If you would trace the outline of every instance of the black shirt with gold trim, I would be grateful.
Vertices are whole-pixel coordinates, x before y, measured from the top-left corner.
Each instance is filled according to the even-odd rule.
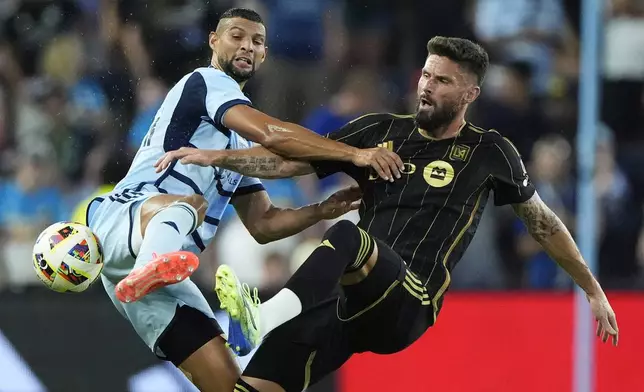
[[[405,116],[383,113],[366,115],[349,123],[339,130],[331,133],[327,137],[360,148],[383,147],[396,151],[404,163],[404,175],[392,183],[379,179],[371,169],[360,168],[346,162],[328,161],[312,162],[318,177],[323,178],[337,172],[343,172],[356,179],[363,192],[359,226],[386,243],[404,259],[408,266],[425,283],[430,293],[443,294],[450,284],[450,273],[473,238],[490,191],[493,191],[495,205],[502,205],[523,202],[531,198],[535,191],[517,150],[509,141],[494,130],[487,131],[465,122],[456,138],[437,140],[416,126],[413,115]]]

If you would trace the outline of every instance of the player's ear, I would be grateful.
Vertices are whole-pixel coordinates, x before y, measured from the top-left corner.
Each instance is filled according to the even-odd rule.
[[[264,52],[261,59],[260,60],[260,64],[264,62],[266,60],[268,53],[268,46],[265,46],[264,48]]]
[[[215,31],[211,31],[209,35],[209,45],[212,51],[213,50],[214,52],[216,45],[217,41],[220,39],[216,32]]]
[[[476,100],[480,94],[481,90],[479,86],[477,85],[472,85],[468,90],[465,95],[465,100],[467,104],[470,104]]]

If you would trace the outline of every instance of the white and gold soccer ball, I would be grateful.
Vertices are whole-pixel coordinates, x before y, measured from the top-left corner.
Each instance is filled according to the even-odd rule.
[[[99,277],[103,267],[103,251],[98,239],[88,227],[77,223],[69,222],[58,222],[48,227],[41,233],[36,241],[33,251],[33,264],[36,274],[47,287],[56,292],[83,292]]]

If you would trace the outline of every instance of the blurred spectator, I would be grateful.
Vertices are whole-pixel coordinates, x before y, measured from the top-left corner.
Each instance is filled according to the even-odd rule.
[[[128,149],[133,155],[138,149],[143,139],[147,133],[153,121],[155,116],[163,101],[167,92],[167,89],[161,80],[150,78],[145,78],[138,83],[136,94],[136,113],[128,135]]]
[[[563,6],[560,0],[476,0],[474,8],[474,27],[476,35],[487,47],[490,51],[492,60],[497,62],[522,61],[529,63],[534,71],[531,87],[534,94],[541,96],[546,93],[552,73],[556,48],[561,44],[561,40],[565,30],[565,18]]]
[[[605,49],[603,55],[603,96],[602,117],[609,127],[614,130],[618,143],[626,143],[634,141],[644,141],[644,122],[642,100],[644,89],[644,2],[636,0],[613,0],[609,9],[609,16],[605,24]]]
[[[291,275],[291,272],[289,266],[289,262],[285,254],[274,252],[266,255],[263,266],[263,274],[261,287],[267,292],[275,293],[281,289]]]
[[[262,14],[267,25],[267,44],[269,48],[268,57],[257,76],[261,84],[256,101],[259,107],[268,113],[284,120],[299,122],[307,111],[319,106],[328,96],[332,81],[328,79],[327,66],[337,60],[343,44],[343,29],[341,14],[335,0],[264,0]]]
[[[3,152],[12,146],[13,142],[13,127],[15,122],[14,118],[15,106],[12,101],[12,92],[9,85],[0,74],[0,159]],[[0,175],[2,175],[2,170],[0,170]]]
[[[525,160],[529,160],[531,149],[536,140],[543,135],[551,132],[551,126],[540,107],[539,102],[530,93],[530,82],[532,74],[531,64],[524,62],[513,62],[505,65],[492,67],[488,75],[485,87],[479,100],[473,107],[472,121],[483,127],[496,129],[513,142]]]
[[[46,227],[54,222],[64,219],[65,213],[61,194],[53,185],[52,171],[48,164],[48,157],[28,155],[20,158],[16,164],[14,177],[10,180],[0,183],[0,230],[5,237],[1,255],[7,273],[6,278],[11,287],[17,289],[26,284],[36,282],[38,278],[34,275],[31,260],[31,254],[36,237]]]
[[[614,131],[619,161],[632,183],[634,193],[638,200],[644,200],[644,155],[641,151],[644,145],[644,2],[640,0],[612,0],[609,4],[604,34],[605,46],[603,53],[602,120]]]
[[[632,189],[628,179],[615,161],[615,149],[614,138],[610,130],[604,126],[601,130],[598,141],[596,156],[595,187],[597,193],[599,214],[599,278],[607,288],[626,288],[633,284],[638,272],[636,250],[639,232],[642,222],[641,210],[633,199]]]

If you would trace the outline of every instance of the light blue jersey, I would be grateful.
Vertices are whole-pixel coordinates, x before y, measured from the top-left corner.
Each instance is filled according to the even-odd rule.
[[[224,73],[213,68],[199,68],[181,79],[169,92],[155,116],[153,124],[143,140],[127,175],[111,193],[95,198],[89,205],[87,213],[88,225],[100,240],[103,246],[104,266],[101,278],[106,291],[121,314],[130,321],[137,333],[158,356],[165,359],[165,355],[157,346],[158,340],[173,320],[177,307],[188,306],[214,320],[214,314],[198,287],[190,279],[156,290],[133,303],[121,303],[114,295],[115,285],[132,271],[143,239],[140,224],[141,207],[145,201],[160,194],[187,195],[202,194],[209,203],[204,223],[186,239],[181,248],[200,254],[213,239],[223,212],[233,196],[264,190],[262,184],[256,179],[223,169],[186,165],[174,161],[163,173],[156,173],[154,165],[166,152],[188,146],[204,149],[242,149],[252,146],[249,141],[223,126],[222,119],[228,109],[239,104],[250,105],[250,101],[244,96],[236,82]]]
[[[249,193],[264,189],[259,180],[226,170],[194,165],[184,165],[175,161],[162,173],[155,173],[154,163],[166,152],[189,146],[204,149],[241,149],[251,147],[252,143],[222,125],[222,119],[228,109],[239,104],[251,105],[250,101],[242,92],[237,82],[223,72],[212,67],[200,68],[185,76],[169,91],[140,147],[126,176],[115,188],[116,193],[128,190],[149,190],[151,184],[158,192],[179,195],[201,194],[206,198],[209,204],[204,224],[192,234],[192,241],[188,241],[185,248],[195,252],[203,251],[213,238],[222,215],[232,196],[241,193]]]

